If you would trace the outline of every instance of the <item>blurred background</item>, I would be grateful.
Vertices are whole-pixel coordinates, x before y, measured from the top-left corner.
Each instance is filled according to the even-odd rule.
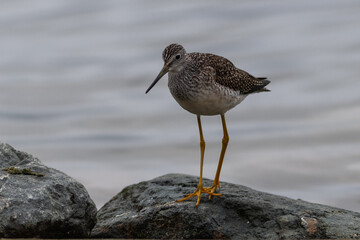
[[[323,0],[285,1],[281,0],[239,1],[141,1],[35,0],[1,1],[0,24],[0,141],[8,143],[17,149],[33,154],[48,166],[61,170],[84,184],[99,208],[114,195],[128,185],[169,173],[184,173],[199,176],[200,157],[198,129],[195,116],[183,110],[169,94],[166,75],[146,96],[145,91],[163,66],[161,56],[163,49],[169,44],[175,42],[182,44],[189,51],[209,52],[227,57],[237,66],[259,77],[267,77],[272,81],[269,87],[273,92],[249,96],[243,103],[226,114],[230,140],[222,171],[221,180],[248,186],[254,189],[353,210],[360,212],[360,2],[356,0]],[[204,177],[214,178],[221,146],[222,130],[220,117],[202,117],[206,145]]]

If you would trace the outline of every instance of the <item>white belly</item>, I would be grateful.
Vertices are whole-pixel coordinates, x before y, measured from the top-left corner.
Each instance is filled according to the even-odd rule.
[[[224,95],[212,92],[208,92],[207,94],[200,94],[195,98],[187,100],[183,100],[175,98],[181,107],[190,112],[197,115],[216,115],[223,114],[237,105],[246,98],[247,95],[241,95],[237,93],[236,94]]]

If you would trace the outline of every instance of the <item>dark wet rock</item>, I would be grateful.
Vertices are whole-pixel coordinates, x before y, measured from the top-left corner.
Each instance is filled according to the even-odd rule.
[[[18,237],[63,238],[73,238],[88,237],[90,232],[96,221],[96,208],[83,185],[79,183],[72,178],[61,172],[51,168],[47,167],[36,158],[27,153],[18,151],[6,144],[0,143],[0,237],[5,237],[9,238]]]
[[[178,174],[169,174],[152,180],[129,186],[114,197],[98,211],[98,221],[92,232],[92,237],[101,238],[219,238],[246,239],[296,239],[319,238],[360,238],[360,214],[358,213],[331,207],[288,198],[257,191],[243,186],[222,182],[221,187],[222,197],[213,197],[210,201],[204,193],[198,208],[195,204],[196,198],[187,201],[178,203],[173,200],[183,198],[185,194],[192,192],[196,188],[198,181],[197,177]],[[205,179],[204,186],[210,186],[212,182]]]

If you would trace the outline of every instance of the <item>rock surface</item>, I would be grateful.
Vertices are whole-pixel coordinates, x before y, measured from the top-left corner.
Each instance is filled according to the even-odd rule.
[[[73,238],[88,237],[92,228],[96,222],[96,206],[90,198],[84,186],[65,174],[52,168],[47,167],[36,158],[24,152],[17,151],[9,145],[0,143],[0,237],[14,238],[15,237],[64,238]]]
[[[293,239],[316,238],[360,238],[360,213],[340,209],[260,192],[246,187],[223,182],[221,184],[222,197],[214,197],[210,200],[204,195],[201,200],[199,207],[195,207],[195,197],[187,201],[178,203],[173,200],[183,198],[185,194],[195,191],[198,181],[198,177],[176,174],[170,174],[127,187],[102,207],[98,212],[98,221],[92,232],[92,237],[100,238],[209,238],[256,239]],[[212,182],[205,179],[204,186],[210,186]]]

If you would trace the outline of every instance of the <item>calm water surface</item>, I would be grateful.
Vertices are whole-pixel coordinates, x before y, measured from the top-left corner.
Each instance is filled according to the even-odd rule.
[[[360,211],[360,13],[360,2],[356,0],[326,1],[211,1],[73,1],[72,0],[1,1],[0,20],[0,140],[36,156],[46,164],[65,172],[83,183],[99,208],[125,186],[172,172],[199,175],[199,140],[196,117],[180,108],[170,95],[165,76],[147,96],[145,91],[162,67],[161,52],[171,42],[181,43],[189,51],[210,52],[225,56],[241,68],[259,77],[266,76],[273,82],[269,86],[272,92],[249,96],[243,103],[227,114],[227,119],[230,141],[221,176],[222,180],[273,193]],[[207,143],[204,172],[205,177],[214,178],[221,145],[222,131],[220,117],[203,117],[204,136]]]

